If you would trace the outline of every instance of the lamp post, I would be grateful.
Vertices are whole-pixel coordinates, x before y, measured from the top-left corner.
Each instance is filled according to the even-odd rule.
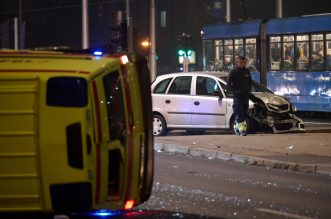
[[[156,49],[155,30],[155,0],[151,0],[150,5],[150,37],[151,41],[150,50],[150,55],[149,59],[150,67],[151,80],[153,81],[156,77]]]
[[[89,36],[88,19],[88,0],[82,0],[82,47],[83,49],[87,49],[89,46]]]

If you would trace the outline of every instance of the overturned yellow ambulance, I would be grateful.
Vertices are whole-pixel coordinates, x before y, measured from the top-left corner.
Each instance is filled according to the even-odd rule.
[[[50,212],[85,211],[93,209],[129,209],[147,200],[151,192],[153,176],[153,146],[150,83],[149,73],[145,60],[133,55],[117,55],[104,57],[82,54],[66,54],[61,52],[0,50],[0,212],[23,212],[27,211]]]

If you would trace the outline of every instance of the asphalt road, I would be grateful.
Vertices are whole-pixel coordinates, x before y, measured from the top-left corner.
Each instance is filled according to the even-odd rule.
[[[139,209],[172,211],[179,214],[182,212],[200,216],[202,215],[211,217],[230,218],[297,218],[301,219],[316,218],[328,218],[331,214],[330,204],[331,202],[331,176],[326,175],[312,174],[273,169],[269,169],[232,162],[227,162],[220,160],[215,160],[158,152],[155,157],[156,162],[154,184],[152,195],[150,199],[138,208]]]

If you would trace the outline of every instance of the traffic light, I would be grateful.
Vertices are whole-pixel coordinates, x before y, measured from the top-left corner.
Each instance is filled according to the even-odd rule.
[[[178,45],[177,50],[178,62],[179,64],[183,64],[184,58],[185,57],[189,58],[190,62],[190,64],[195,64],[195,52],[192,47],[192,38],[189,34],[183,33],[178,36]]]
[[[189,49],[185,50],[186,49],[179,49],[177,53],[178,55],[178,56],[182,57],[180,56],[187,57],[188,57],[192,55],[193,54],[193,50]]]
[[[190,64],[195,64],[196,62],[196,54],[194,50],[190,49],[187,50],[179,49],[177,53],[178,55],[178,62],[179,64],[183,64],[184,58],[186,57],[190,60]]]
[[[178,52],[178,56],[186,56],[186,51],[183,49],[179,49]]]

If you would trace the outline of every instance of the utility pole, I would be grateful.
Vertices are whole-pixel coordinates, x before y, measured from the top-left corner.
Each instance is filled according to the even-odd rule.
[[[231,22],[231,0],[226,0],[226,22],[229,23]]]
[[[155,0],[151,0],[150,5],[150,36],[151,42],[149,59],[150,67],[151,80],[153,81],[156,77],[156,49],[155,30]]]
[[[283,4],[282,2],[284,1],[280,0],[276,0],[276,17],[278,18],[282,18],[283,16]]]
[[[14,18],[14,49],[17,50],[19,49],[19,26],[18,22],[19,24],[19,20],[18,18]]]
[[[19,0],[19,10],[18,27],[18,49],[23,49],[24,47],[24,33],[23,24],[22,7],[22,0]]]
[[[130,14],[130,0],[126,0],[126,13],[127,19],[126,17],[127,23],[127,43],[128,51],[129,53],[133,53],[133,31],[132,18]]]
[[[88,24],[89,26],[88,17],[88,0],[82,0],[82,48],[85,49],[89,48],[89,31]]]

